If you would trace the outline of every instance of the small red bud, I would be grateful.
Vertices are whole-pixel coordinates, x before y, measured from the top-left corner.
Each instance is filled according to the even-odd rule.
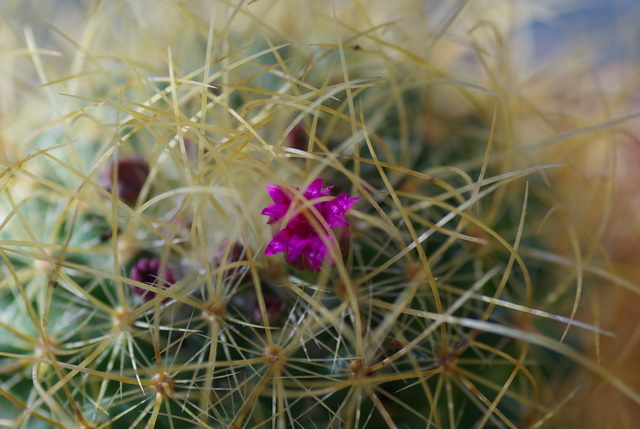
[[[161,263],[160,259],[156,258],[151,259],[145,258],[141,258],[131,270],[129,277],[133,280],[150,285],[167,289],[176,282],[171,267],[165,266],[164,275],[159,275]],[[133,293],[141,297],[146,301],[150,301],[155,297],[156,293],[133,285],[131,287]]]
[[[113,190],[114,176],[114,168],[118,168],[114,179],[117,185],[119,199],[125,203],[130,205],[135,204],[139,196],[141,190],[149,174],[149,165],[144,159],[137,156],[118,159],[117,163],[112,163],[107,169],[105,173],[106,189],[111,192]]]
[[[228,240],[224,240],[215,251],[212,260],[212,264],[215,268],[219,267],[223,267],[230,264],[247,261],[246,248],[244,245],[239,242],[235,242],[230,245]],[[234,278],[239,275],[243,275],[246,271],[246,267],[242,266],[224,269],[224,277]]]
[[[268,321],[270,326],[279,326],[281,323],[281,319],[286,306],[284,300],[277,296],[273,295],[263,295]],[[262,314],[258,300],[256,299],[254,303],[254,319],[256,323],[262,323],[263,321]]]

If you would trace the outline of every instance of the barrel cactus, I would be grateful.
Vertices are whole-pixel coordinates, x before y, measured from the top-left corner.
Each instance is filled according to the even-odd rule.
[[[597,363],[589,341],[615,335],[579,309],[581,293],[590,276],[622,282],[590,257],[574,217],[553,215],[562,204],[554,184],[566,166],[553,157],[571,135],[540,139],[539,145],[525,146],[521,131],[528,129],[510,52],[518,47],[511,37],[536,17],[521,11],[523,20],[511,20],[517,2],[503,1],[489,11],[476,4],[403,0],[398,2],[202,1],[51,1],[37,10],[27,0],[3,4],[3,94],[0,253],[0,423],[15,428],[373,428],[568,427],[571,406],[577,400],[580,370],[594,375],[635,404],[639,391]],[[560,244],[554,239],[564,234],[574,238]]]

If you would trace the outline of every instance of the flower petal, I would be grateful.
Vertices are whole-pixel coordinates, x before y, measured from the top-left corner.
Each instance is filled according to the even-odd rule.
[[[322,185],[324,181],[324,179],[319,178],[314,180],[310,183],[306,189],[303,194],[305,198],[310,199],[308,200],[319,198],[327,195],[323,195]]]
[[[359,198],[355,197],[356,198],[348,198],[348,193],[343,193],[338,196],[331,201],[333,203],[341,208],[343,214],[354,204],[358,201]]]
[[[271,219],[266,224],[270,224],[281,218],[285,216],[290,206],[283,204],[274,204],[264,208],[261,213],[263,215],[271,216]]]
[[[266,189],[269,195],[273,201],[277,204],[285,204],[287,205],[291,203],[291,199],[285,190],[281,187],[277,185],[271,184],[266,185]]]
[[[332,200],[326,203],[323,208],[323,215],[327,221],[327,224],[331,227],[348,226],[348,222],[344,217],[347,211],[359,198],[348,198],[348,194],[345,193],[340,195]]]
[[[331,227],[340,227],[349,225],[348,221],[342,216],[338,216],[333,214],[330,214],[325,216],[327,224]]]
[[[267,246],[265,250],[265,255],[271,255],[286,251],[287,249],[292,235],[290,231],[286,229],[283,229],[275,234],[273,238]]]
[[[310,249],[305,255],[309,264],[314,272],[317,272],[327,257],[331,258],[327,253],[327,248],[325,244],[320,237],[315,237],[312,239],[310,239],[309,248]],[[331,259],[331,264],[335,263]]]
[[[303,251],[308,245],[308,239],[297,235],[293,235],[290,240],[288,244],[287,255],[290,260],[296,259]]]

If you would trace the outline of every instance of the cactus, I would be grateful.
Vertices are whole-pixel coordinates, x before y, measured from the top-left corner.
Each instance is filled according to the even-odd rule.
[[[11,58],[3,60],[11,100],[20,104],[0,134],[3,156],[0,240],[0,423],[17,428],[369,428],[570,427],[564,412],[575,402],[580,374],[592,373],[632,403],[640,403],[638,390],[591,358],[588,340],[614,335],[578,311],[581,289],[589,277],[623,281],[595,263],[573,220],[552,217],[561,200],[552,192],[563,168],[553,156],[525,147],[515,129],[524,126],[508,57],[510,28],[499,10],[488,14],[474,6],[403,0],[392,7],[383,2],[196,2],[52,2],[38,12],[54,21],[25,23],[26,1],[4,6],[7,18],[0,29]],[[573,237],[564,248],[553,239],[559,230]]]

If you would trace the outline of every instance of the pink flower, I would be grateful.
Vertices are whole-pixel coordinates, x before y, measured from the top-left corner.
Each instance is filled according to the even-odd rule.
[[[277,224],[280,228],[266,248],[265,255],[271,255],[284,252],[287,260],[293,267],[304,270],[318,271],[324,261],[334,264],[331,246],[334,236],[338,241],[338,248],[343,256],[348,251],[350,238],[350,226],[345,217],[347,211],[359,198],[349,198],[347,192],[332,198],[329,196],[332,186],[322,189],[323,179],[317,179],[310,183],[300,198],[290,191],[279,186],[271,184],[267,185],[266,189],[274,203],[264,208],[261,214],[269,216],[268,224]]]

